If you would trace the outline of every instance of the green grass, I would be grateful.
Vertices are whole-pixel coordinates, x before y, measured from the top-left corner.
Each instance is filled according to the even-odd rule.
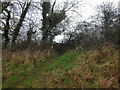
[[[74,52],[72,53],[67,53],[62,56],[59,57],[52,60],[45,60],[45,62],[43,63],[39,62],[38,64],[37,62],[37,68],[34,68],[34,65],[30,64],[32,65],[26,65],[26,66],[22,64],[20,64],[16,61],[18,60],[13,60],[12,62],[8,62],[4,60],[3,61],[3,68],[5,69],[6,73],[4,71],[3,74],[4,76],[2,77],[7,77],[7,79],[5,80],[3,80],[3,87],[11,87],[9,88],[16,87],[30,87],[32,86],[34,81],[37,78],[35,77],[40,77],[38,78],[42,77],[42,73],[44,72],[48,73],[52,73],[60,69],[66,70],[68,69],[72,69],[74,66],[74,62],[75,54]],[[6,74],[10,75],[8,76],[8,78]],[[16,62],[13,62],[14,61]],[[9,73],[11,74],[8,74]]]
[[[71,54],[68,53],[62,56],[57,58],[51,62],[49,63],[52,63],[48,65],[45,69],[52,71],[55,70],[53,71],[60,69],[65,69],[63,70],[69,69],[74,67],[75,59],[74,61],[75,55],[75,53],[69,53]]]
[[[83,87],[90,88],[95,88],[104,87],[101,82],[102,80],[104,81],[106,77],[109,81],[114,76],[116,75],[116,68],[112,66],[117,66],[115,61],[117,57],[114,57],[118,55],[112,54],[115,56],[109,56],[109,58],[106,57],[101,59],[100,57],[99,59],[99,52],[92,52],[82,51],[78,53],[74,52],[76,51],[74,50],[70,52],[66,52],[64,55],[50,58],[47,59],[42,62],[37,62],[37,66],[35,69],[34,64],[30,63],[29,65],[25,65],[21,63],[17,62],[20,61],[16,59],[16,60],[9,61],[3,60],[3,88],[32,88],[30,87],[37,88],[52,88],[50,87],[56,88],[60,88],[75,87],[79,88]],[[97,62],[100,61],[99,63]],[[106,75],[107,73],[107,77]]]

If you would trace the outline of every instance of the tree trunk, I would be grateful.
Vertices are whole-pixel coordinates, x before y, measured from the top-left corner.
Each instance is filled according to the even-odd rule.
[[[32,39],[32,35],[35,34],[35,31],[33,31],[33,26],[30,25],[29,27],[30,27],[28,32],[27,33],[27,43],[28,45],[31,44]]]
[[[43,24],[42,29],[42,33],[43,31],[42,36],[43,34],[42,41],[42,45],[43,49],[46,49],[48,45],[47,46],[48,42],[48,33],[49,25],[49,21],[47,15],[48,14],[50,13],[50,2],[43,2],[42,7],[42,11],[43,9],[42,14],[43,19],[42,26]]]
[[[22,21],[23,22],[27,12],[31,3],[28,3],[26,7],[23,11],[21,15],[20,19],[17,25],[16,24],[16,28],[14,30],[12,40],[12,45],[16,43],[15,42],[17,38],[18,34],[19,36],[19,31],[22,25]]]
[[[7,48],[9,41],[10,40],[8,34],[9,36],[9,31],[10,25],[9,27],[9,22],[11,15],[10,17],[10,12],[7,10],[6,10],[8,14],[6,21],[6,24],[3,36],[4,36],[5,39],[4,48]]]

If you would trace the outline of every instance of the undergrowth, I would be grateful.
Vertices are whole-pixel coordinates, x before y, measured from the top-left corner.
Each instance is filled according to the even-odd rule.
[[[70,51],[61,56],[54,56],[46,58],[42,58],[40,61],[41,57],[39,57],[35,58],[36,62],[36,68],[33,63],[28,63],[28,64],[21,62],[21,59],[19,55],[14,56],[16,57],[8,58],[8,54],[3,57],[3,78],[2,76],[3,82],[3,88],[49,88],[69,88],[67,87],[74,88],[118,88],[118,76],[119,78],[118,69],[118,50],[111,46],[104,46],[103,49],[102,53],[100,53],[100,50],[91,50],[87,51],[83,50],[79,52],[78,52],[75,50]],[[18,54],[19,54],[19,52],[15,53]],[[22,57],[23,59],[25,58],[23,57]],[[7,59],[6,57],[7,55]]]

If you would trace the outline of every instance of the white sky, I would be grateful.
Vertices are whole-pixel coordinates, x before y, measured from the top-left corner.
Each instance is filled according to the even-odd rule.
[[[85,0],[85,3],[84,7],[82,9],[83,13],[82,14],[84,20],[85,18],[85,20],[89,18],[90,16],[95,14],[95,7],[103,2],[112,2],[116,5],[118,6],[118,3],[120,0]],[[84,1],[84,0],[83,0],[83,1]]]
[[[118,6],[118,3],[120,0],[82,0],[82,6],[80,8],[79,7],[77,11],[82,15],[82,20],[87,20],[90,16],[95,14],[95,7],[103,2],[112,2],[117,5],[116,6]],[[55,37],[55,40],[57,42],[61,41],[63,39],[63,35],[59,35]],[[60,2],[66,2],[66,1],[74,1],[74,0],[57,0],[57,3],[60,3]],[[42,0],[33,0],[34,2],[38,2]],[[78,17],[75,17],[75,21],[79,20]],[[81,1],[81,0],[76,0],[76,1]],[[24,0],[24,1],[28,1],[28,0]],[[47,0],[43,0],[43,1],[47,1]],[[5,0],[2,0],[2,1],[5,1]],[[51,1],[54,1],[54,0],[51,0]],[[7,1],[8,1],[8,0]],[[14,1],[14,0],[13,0]],[[49,1],[49,0],[48,1]]]
[[[82,0],[83,2],[82,8],[78,9],[79,12],[81,12],[82,18],[82,20],[87,20],[90,16],[95,14],[96,13],[95,10],[96,10],[95,7],[103,2],[113,2],[117,7],[118,5],[118,3],[120,0]],[[57,42],[60,42],[63,38],[63,36],[61,35],[59,35],[55,37],[55,41]],[[57,0],[57,2],[60,2],[67,1],[69,0]],[[73,1],[71,0],[70,0],[68,1]],[[77,0],[79,1],[81,0]],[[54,1],[55,0],[53,0],[53,1]]]

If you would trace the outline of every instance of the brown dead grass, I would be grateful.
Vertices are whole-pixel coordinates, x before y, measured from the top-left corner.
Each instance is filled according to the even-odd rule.
[[[118,81],[118,77],[120,77],[120,74],[118,74],[118,59],[119,51],[113,46],[103,46],[101,54],[100,50],[92,50],[79,53],[76,53],[75,62],[74,68],[73,68],[69,70],[59,69],[56,71],[46,71],[42,72],[40,78],[38,74],[38,76],[34,82],[33,88],[35,87],[40,88],[44,87],[51,88],[88,88],[118,88],[119,84]],[[51,51],[50,53],[47,53],[47,51],[41,52],[31,52],[28,50],[19,51],[13,52],[7,50],[3,50],[3,60],[7,60],[9,61],[14,60],[18,60],[20,63],[29,64],[33,58],[34,58],[39,61],[44,61],[44,58],[47,56],[51,55]]]
[[[17,63],[24,63],[26,65],[34,62],[32,61],[35,60],[36,60],[36,62],[42,61],[43,63],[45,59],[46,58],[54,54],[54,51],[52,50],[48,50],[40,51],[42,50],[34,51],[33,51],[29,48],[25,50],[11,51],[13,50],[5,50],[5,48],[2,52],[2,60],[13,61],[15,61],[16,59]]]
[[[46,79],[46,81],[43,86],[45,87],[52,88],[52,87],[57,88],[68,88],[66,87],[75,88],[108,88],[118,88],[119,85],[118,80],[118,50],[111,46],[104,46],[103,49],[103,54],[101,54],[99,50],[95,51],[90,51],[83,53],[77,55],[76,58],[76,65],[73,69],[65,71],[63,70],[58,70],[58,71],[51,74],[46,74],[46,72],[45,72],[42,74],[46,76],[44,78],[40,78],[36,83],[44,82]]]
[[[83,76],[84,80],[86,79],[87,81],[87,79],[92,82],[93,81],[97,82],[97,86],[103,88],[118,88],[118,84],[119,86],[118,81],[118,53],[119,55],[118,49],[117,51],[114,47],[110,46],[104,46],[103,49],[103,54],[100,53],[100,51],[90,51],[85,54],[81,55],[77,57],[76,62],[78,65],[75,69],[77,70],[74,70],[76,73],[82,70],[82,72],[84,72],[85,72],[85,71],[90,69],[90,71],[86,71],[88,72],[85,74],[83,73]],[[80,61],[83,61],[83,64],[78,64],[82,62]],[[97,69],[96,71],[94,70]],[[82,60],[80,59],[84,59]],[[88,65],[90,66],[87,66]]]

